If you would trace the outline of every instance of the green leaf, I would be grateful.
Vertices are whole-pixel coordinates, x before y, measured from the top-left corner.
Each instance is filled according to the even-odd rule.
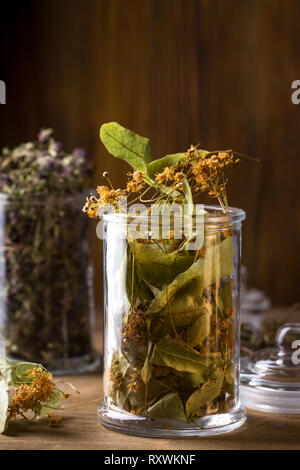
[[[170,392],[159,400],[147,410],[147,416],[154,418],[162,418],[173,419],[182,421],[186,421],[186,418],[183,404],[177,392]]]
[[[51,394],[51,395],[47,401],[41,407],[38,414],[40,416],[44,416],[53,411],[53,409],[62,409],[62,407],[58,405],[62,397],[62,393],[60,391],[56,390]]]
[[[190,346],[194,347],[202,344],[202,343],[208,336],[210,332],[210,322],[211,318],[212,310],[207,307],[204,312],[187,330],[187,341]]]
[[[149,357],[147,356],[144,363],[143,367],[141,371],[141,376],[142,378],[144,383],[147,384],[151,378],[152,376],[152,365],[149,360]]]
[[[175,326],[175,329],[192,325],[199,317],[206,313],[206,306],[204,305],[202,296],[198,297],[198,282],[197,278],[195,281],[191,282],[189,286],[183,290],[177,293],[167,306],[163,313],[165,317],[162,323],[161,315],[152,316],[147,318],[147,324],[150,325],[150,333],[154,340],[157,341],[168,334],[171,335]],[[200,288],[200,293],[202,292]]]
[[[116,157],[124,160],[128,163],[135,169],[146,173],[147,168],[146,164],[152,160],[152,158],[149,140],[123,127],[115,122],[110,122],[102,125],[100,129],[100,139],[110,153]]]
[[[0,433],[2,433],[6,430],[8,423],[7,412],[9,404],[9,395],[8,386],[6,382],[2,377],[0,380]]]
[[[166,286],[159,292],[150,305],[146,313],[147,316],[159,313],[163,311],[167,305],[173,298],[173,297],[190,283],[194,281],[199,277],[199,296],[203,295],[202,294],[203,288],[203,280],[201,277],[201,273],[203,276],[203,267],[204,263],[203,259],[199,259],[189,267],[186,271],[179,274],[170,284]]]
[[[207,382],[199,389],[194,392],[189,398],[186,403],[186,414],[189,419],[194,413],[207,404],[211,402],[218,397],[222,389],[223,381],[224,377],[224,373],[220,368],[218,371],[217,378],[214,379]]]
[[[198,373],[177,373],[178,381],[179,379],[180,388],[185,389],[189,389],[187,390],[198,388],[199,386],[207,381],[210,373],[210,370],[206,369],[202,371],[204,372]]]
[[[163,311],[167,305],[176,294],[196,280],[198,284],[198,297],[201,297],[204,288],[216,282],[215,281],[231,274],[233,270],[233,237],[228,237],[221,243],[208,249],[205,258],[200,258],[189,267],[186,271],[179,274],[170,284],[166,286],[159,292],[150,305],[146,313],[147,316],[156,314]],[[172,304],[172,311],[174,307]]]
[[[181,162],[183,162],[186,158],[186,154],[182,152],[181,153],[171,154],[165,156],[158,159],[154,160],[150,163],[147,166],[147,175],[151,178],[149,179],[154,180],[156,175],[159,173],[163,172],[166,167],[168,167],[176,165]],[[199,156],[208,154],[209,152],[205,150],[198,150],[197,152]]]
[[[34,368],[40,366],[36,363],[18,362],[13,369],[13,376],[14,384],[16,385],[22,383],[33,382],[31,381],[35,379],[33,377],[29,377],[26,373],[28,371]]]
[[[185,178],[183,182],[183,190],[185,197],[185,204],[189,205],[188,206],[188,213],[185,213],[185,215],[193,215],[193,197],[191,189],[189,184],[186,178]],[[192,223],[192,220],[191,221]]]
[[[235,372],[235,368],[234,368],[233,364],[230,364],[227,369],[225,375],[225,379],[227,383],[232,384],[234,381]]]
[[[153,299],[153,295],[151,290],[144,280],[141,268],[137,264],[135,258],[129,250],[126,256],[127,267],[126,265],[126,288],[127,296],[129,303],[137,303],[145,301],[143,300],[148,300],[149,302]]]
[[[156,343],[157,342],[164,337],[168,335],[171,336],[174,330],[171,319],[170,320],[170,315],[167,315],[163,317],[163,318],[159,315],[149,318],[149,316],[146,320],[146,322],[148,326],[151,339]]]
[[[23,362],[13,361],[8,360],[6,357],[2,356],[0,359],[0,375],[10,387],[11,385],[15,386],[22,383],[26,383],[31,382],[35,378],[27,376],[26,371],[30,370],[36,367],[41,367],[36,363]]]
[[[225,374],[224,383],[224,391],[233,395],[234,394],[235,384],[235,367],[232,365],[234,364],[230,364],[227,369]]]
[[[234,266],[233,262],[234,252],[234,240],[232,236],[228,237],[220,243],[217,243],[209,248],[207,254],[204,259],[204,286],[206,287],[214,283],[218,280],[228,276],[233,273]]]
[[[13,373],[14,367],[17,363],[16,361],[12,361],[8,360],[5,356],[1,356],[0,359],[0,377],[5,381],[8,386],[13,385],[15,384],[14,380],[14,376]]]
[[[201,373],[208,368],[211,362],[207,356],[204,356],[167,335],[167,336],[160,340],[154,347],[150,362],[157,365],[167,366],[179,371],[195,373]]]
[[[234,285],[234,279],[230,279],[226,285],[226,286],[221,289],[221,293],[220,294],[223,306],[224,311],[225,311],[232,308],[232,296]]]
[[[184,252],[174,251],[170,253],[164,253],[160,247],[155,244],[146,244],[135,241],[129,244],[134,254],[135,261],[138,265],[145,281],[154,286],[160,288],[174,280],[178,274],[186,270],[193,263],[194,257]]]
[[[166,167],[174,166],[175,165],[186,157],[184,153],[175,153],[177,154],[173,154],[167,155],[159,159],[157,159],[153,161],[147,165],[147,174],[150,178],[151,180],[155,180],[155,176],[159,173],[163,172]]]
[[[161,158],[155,160],[148,164],[146,169],[147,175],[154,184],[154,188],[155,187],[160,190],[167,195],[174,197],[180,197],[181,193],[177,190],[171,189],[167,186],[163,184],[155,183],[155,176],[159,173],[163,172],[163,170],[167,167],[175,165],[186,157],[184,153],[178,153],[176,154],[171,154]]]
[[[175,295],[168,304],[165,310],[171,315],[175,327],[179,327],[191,325],[195,321],[202,315],[206,312],[206,307],[204,304],[202,294],[203,289],[202,286],[202,282],[200,278],[195,278],[183,289],[176,293]]]

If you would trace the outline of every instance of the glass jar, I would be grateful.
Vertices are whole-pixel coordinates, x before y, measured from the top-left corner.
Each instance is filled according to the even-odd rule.
[[[172,217],[168,235],[163,229],[164,221],[156,221],[160,235],[151,225],[156,219],[152,217],[145,222],[145,216],[134,217],[134,221],[140,223],[139,234],[133,238],[131,228],[133,218],[120,213],[110,213],[103,215],[105,313],[104,364],[104,401],[98,412],[99,419],[107,427],[130,434],[159,437],[212,435],[230,431],[242,425],[247,419],[239,398],[240,330],[240,282],[241,222],[246,217],[243,210],[232,208],[224,214],[218,206],[204,206],[202,222],[192,236],[181,229],[174,235],[174,223],[179,216]],[[195,227],[195,216],[188,216],[188,223]],[[200,231],[202,236],[201,243],[192,244],[198,232],[201,241]]]
[[[6,355],[11,359],[39,362],[56,373],[70,373],[91,370],[99,363],[99,357],[95,352],[93,335],[95,319],[95,312],[93,286],[93,271],[90,254],[88,234],[88,222],[81,210],[83,195],[79,194],[66,196],[41,198],[31,196],[13,200],[2,194],[0,200],[0,332],[6,343]]]
[[[284,323],[278,330],[275,339],[275,347],[271,347],[261,349],[251,353],[251,355],[243,357],[241,363],[241,399],[247,408],[265,412],[300,415],[300,323],[293,322],[289,323]]]

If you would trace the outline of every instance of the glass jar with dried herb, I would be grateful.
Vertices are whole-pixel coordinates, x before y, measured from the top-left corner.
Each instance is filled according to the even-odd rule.
[[[190,246],[185,235],[174,237],[174,223],[177,216],[172,218],[169,236],[165,229],[162,237],[153,238],[153,225],[148,229],[145,215],[136,216],[135,220],[142,228],[141,239],[132,235],[133,218],[117,212],[103,215],[104,226],[105,278],[105,367],[104,384],[105,400],[99,411],[100,420],[109,427],[134,434],[152,436],[181,435],[207,435],[230,431],[245,422],[245,412],[239,401],[239,294],[240,238],[241,221],[246,217],[242,210],[230,208],[225,215],[219,207],[205,205],[202,225],[203,239],[198,248]],[[156,221],[152,214],[151,224]],[[165,223],[160,219],[159,226]]]
[[[90,168],[83,151],[79,148],[68,154],[63,151],[60,144],[54,140],[52,129],[42,129],[36,141],[25,143],[13,149],[3,149],[0,160],[0,333],[6,343],[6,353],[10,358],[34,362],[41,362],[57,373],[84,371],[95,367],[99,361],[94,349],[93,334],[94,310],[93,275],[89,242],[91,229],[80,210],[86,187],[89,183]]]
[[[96,360],[93,344],[94,303],[93,298],[93,273],[89,247],[88,224],[79,209],[82,199],[82,194],[74,196],[39,198],[8,199],[4,194],[0,198],[0,285],[1,299],[0,332],[6,343],[6,353],[9,357],[21,360],[41,362],[53,371],[59,372],[89,370]]]
[[[239,344],[240,340],[239,309],[239,284],[241,223],[245,216],[244,211],[229,207],[226,191],[227,171],[239,164],[240,158],[254,159],[230,150],[208,151],[193,145],[185,152],[177,153],[154,159],[151,152],[149,139],[138,135],[114,122],[101,125],[100,138],[110,154],[127,162],[134,170],[128,173],[127,187],[115,189],[107,172],[102,173],[108,184],[96,187],[97,195],[87,199],[82,211],[92,218],[101,217],[103,222],[104,256],[105,326],[104,402],[99,411],[99,419],[105,426],[131,434],[151,436],[211,435],[230,431],[245,422],[245,412],[239,401]],[[219,206],[204,206],[196,201],[205,193],[218,201]]]

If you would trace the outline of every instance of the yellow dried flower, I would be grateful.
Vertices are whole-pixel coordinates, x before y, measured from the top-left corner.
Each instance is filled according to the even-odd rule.
[[[48,416],[48,421],[50,426],[52,427],[56,427],[60,425],[62,420],[62,417],[50,413],[46,416]]]
[[[55,385],[52,379],[52,374],[37,367],[32,369],[31,371],[27,371],[27,375],[34,378],[30,384],[23,384],[15,389],[15,393],[8,408],[9,417],[16,417],[17,414],[21,414],[29,410],[35,411],[39,408],[41,404],[47,401],[55,390]]]
[[[181,172],[177,172],[176,174],[175,172],[174,179],[176,182],[180,182],[183,181],[184,177],[185,179],[185,175]]]
[[[130,179],[127,184],[127,191],[132,193],[137,192],[143,189],[144,185],[145,185],[143,177],[143,173],[140,171],[136,170],[132,173],[130,173],[126,174],[130,177]]]
[[[219,201],[224,210],[228,207],[226,195],[226,188],[225,171],[235,165],[237,160],[235,162],[232,150],[218,152],[217,154],[202,155],[198,157],[195,163],[191,162],[191,169],[195,183],[193,187],[194,192],[207,192],[210,197],[218,198]]]
[[[174,179],[175,175],[175,167],[173,166],[169,167],[165,167],[163,172],[156,174],[156,181],[160,184],[167,182],[169,182]]]
[[[64,393],[63,391],[62,395],[62,399],[66,400],[71,397],[71,394],[69,393]]]
[[[142,390],[143,386],[143,382],[141,377],[138,373],[134,372],[133,372],[130,377],[130,381],[127,386],[129,390],[133,393],[138,393]]]
[[[121,196],[125,196],[128,192],[126,190],[116,189],[118,190],[110,189],[104,185],[102,186],[97,186],[96,190],[99,196],[98,198],[95,196],[90,196],[90,198],[86,198],[86,202],[82,210],[85,213],[91,218],[95,218],[98,216],[99,208],[106,204],[116,204]]]
[[[86,198],[86,202],[82,210],[82,212],[87,213],[88,217],[91,218],[96,218],[98,213],[99,205],[99,200],[94,196],[89,197],[91,198]]]

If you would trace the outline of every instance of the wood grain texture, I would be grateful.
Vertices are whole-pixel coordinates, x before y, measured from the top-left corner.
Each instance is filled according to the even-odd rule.
[[[98,130],[101,123],[114,120],[151,138],[155,156],[184,149],[192,143],[202,142],[206,148],[232,148],[260,157],[261,165],[244,163],[234,175],[230,196],[231,204],[246,209],[248,216],[244,225],[243,260],[249,269],[252,283],[267,292],[275,303],[299,302],[299,278],[300,200],[299,195],[300,107],[291,103],[291,82],[300,78],[300,31],[299,24],[300,4],[299,0],[225,0],[75,0],[51,0],[18,2],[13,0],[6,3],[0,35],[0,78],[7,83],[7,104],[0,107],[0,145],[12,145],[33,137],[41,126],[52,126],[67,148],[85,146],[96,167],[95,182],[100,182],[102,170],[108,170],[116,185],[123,184],[127,164],[109,158],[98,139]],[[98,285],[102,281],[98,265]]]
[[[123,435],[106,429],[98,422],[96,414],[97,404],[89,404],[64,412],[61,427],[51,429],[45,421],[37,423],[28,423],[19,420],[12,422],[8,435],[0,437],[0,449],[19,450],[27,449],[32,450],[53,449],[51,450],[90,449],[121,450],[141,449],[152,450],[158,449],[163,450],[207,450],[230,449],[234,450],[247,449],[300,449],[300,417],[290,417],[286,415],[265,414],[248,411],[248,418],[245,424],[239,429],[227,434],[212,437],[196,438],[154,439]],[[80,400],[92,400],[102,395],[102,380],[100,376],[92,375],[83,377],[75,376],[64,379],[73,383],[81,392]]]

